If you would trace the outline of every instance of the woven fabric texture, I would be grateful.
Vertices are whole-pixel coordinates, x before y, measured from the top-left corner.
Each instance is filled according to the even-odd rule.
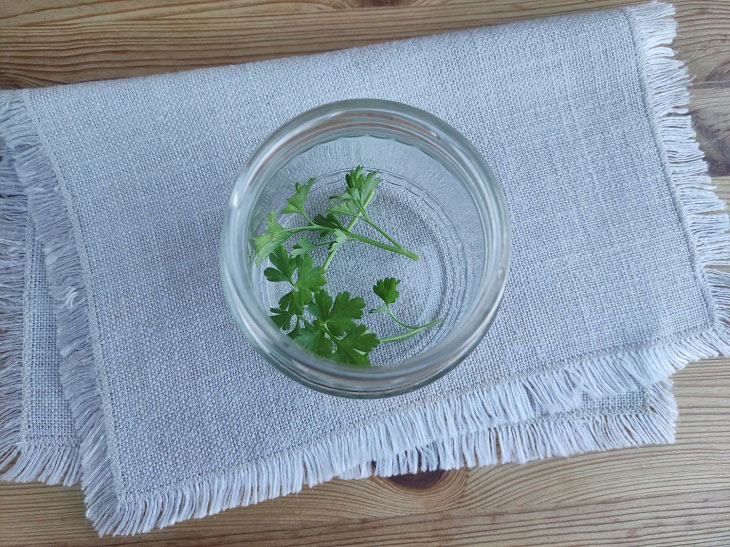
[[[686,74],[667,46],[675,32],[670,6],[654,5],[499,26],[316,55],[150,77],[3,93],[0,131],[14,162],[9,184],[20,183],[27,197],[27,209],[46,261],[37,261],[38,245],[26,245],[30,330],[17,342],[35,358],[23,359],[22,434],[80,440],[88,516],[101,533],[133,533],[294,491],[338,475],[353,477],[429,468],[513,461],[673,439],[674,408],[666,378],[689,361],[728,352],[726,277],[709,266],[726,259],[728,217],[702,215],[723,207],[711,189],[686,111]],[[295,115],[326,102],[357,97],[383,98],[411,104],[435,114],[460,131],[484,155],[503,187],[512,221],[513,249],[511,276],[498,318],[472,357],[442,379],[413,393],[385,400],[357,401],[315,393],[276,373],[245,341],[228,312],[218,276],[218,239],[232,182],[251,152],[270,132]],[[55,313],[62,389],[49,339],[48,304]],[[36,294],[46,270],[51,300]]]

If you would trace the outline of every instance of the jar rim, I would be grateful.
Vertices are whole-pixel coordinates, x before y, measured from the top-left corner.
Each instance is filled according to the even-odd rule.
[[[220,271],[225,296],[232,314],[246,338],[269,363],[291,378],[313,389],[334,395],[357,398],[376,398],[402,394],[431,383],[451,370],[466,358],[478,344],[493,321],[504,293],[510,262],[511,240],[508,213],[503,193],[492,172],[476,149],[455,129],[430,113],[406,104],[376,99],[354,99],[325,104],[294,117],[275,131],[257,147],[237,177],[227,208],[221,234]],[[246,264],[249,245],[240,243],[240,227],[249,225],[253,205],[266,182],[266,175],[293,150],[297,152],[313,140],[323,142],[334,128],[357,128],[361,131],[378,126],[399,128],[413,133],[451,158],[467,176],[466,183],[482,216],[482,228],[487,246],[479,286],[467,315],[459,320],[447,337],[423,352],[388,367],[357,368],[344,366],[306,351],[292,340],[271,321],[265,309],[251,293],[252,280]]]

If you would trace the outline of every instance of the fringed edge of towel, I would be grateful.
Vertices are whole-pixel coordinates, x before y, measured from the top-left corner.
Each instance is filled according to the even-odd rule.
[[[0,472],[0,480],[19,482],[41,481],[50,484],[72,485],[78,482],[80,473],[80,462],[77,446],[44,445],[23,441],[21,433],[23,380],[22,376],[24,328],[24,296],[26,280],[26,250],[29,222],[25,190],[17,175],[14,163],[19,156],[23,162],[22,151],[3,149],[0,164],[0,330],[3,334],[0,338]],[[0,116],[4,136],[9,131],[17,131],[12,140],[22,136],[23,129],[17,119],[5,121],[5,111]]]
[[[7,471],[0,476],[0,480],[24,483],[25,482],[38,481],[51,485],[58,484],[69,486],[77,484],[80,476],[81,468],[78,448],[74,446],[53,445],[40,445],[20,443],[17,449],[17,459]]]
[[[671,4],[654,2],[623,9],[632,31],[638,58],[637,65],[643,88],[645,103],[661,160],[675,204],[688,240],[696,274],[709,288],[705,295],[709,305],[714,309],[715,320],[712,330],[672,342],[652,347],[637,347],[627,353],[599,356],[579,363],[583,393],[595,396],[625,393],[637,384],[645,386],[661,381],[691,362],[723,355],[730,356],[730,274],[719,270],[717,266],[730,265],[730,220],[725,203],[713,192],[716,188],[707,174],[707,165],[696,138],[688,108],[690,79],[687,67],[676,57],[671,45],[676,35],[675,7]]]
[[[1,158],[0,163],[0,470],[5,469],[17,457],[19,450],[22,404],[22,380],[23,300],[24,289],[25,241],[27,218],[24,192],[16,178],[11,155],[7,149],[0,149]],[[0,477],[5,481],[5,472]]]
[[[503,425],[450,436],[433,443],[417,447],[374,462],[364,463],[339,476],[344,479],[357,479],[372,476],[386,477],[423,471],[446,470],[509,463],[526,463],[530,461],[552,457],[563,457],[590,452],[655,444],[673,443],[675,438],[675,424],[678,414],[671,381],[666,380],[648,388],[646,409],[643,413],[626,414],[602,410],[591,413],[576,411],[547,416],[517,424]]]
[[[365,456],[385,461],[415,445],[427,446],[454,427],[454,419],[470,422],[484,411],[484,398],[489,390],[460,397],[461,402],[447,401],[414,409],[353,432],[323,440],[320,444],[287,453],[250,467],[202,477],[197,481],[178,484],[172,489],[121,496],[115,489],[100,392],[94,365],[86,295],[81,264],[83,248],[77,248],[68,203],[31,120],[21,95],[11,101],[0,122],[0,129],[23,153],[25,160],[15,167],[27,179],[28,197],[38,233],[45,247],[48,276],[59,326],[59,345],[62,356],[62,379],[82,443],[82,485],[86,494],[87,515],[101,535],[136,533],[298,491],[304,485],[314,485],[344,473]],[[722,203],[713,194],[686,110],[674,105],[686,105],[687,74],[668,46],[674,36],[673,8],[661,3],[626,11],[633,25],[645,66],[649,104],[655,113],[659,141],[666,148],[667,163],[692,241],[697,245],[697,268],[708,280],[724,321],[730,307],[730,275],[705,268],[723,256],[727,239],[728,218],[707,220],[702,212],[721,208]],[[493,445],[488,432],[476,433],[453,455],[445,442],[439,455],[468,464],[477,450],[486,450],[486,464],[491,461],[491,447],[500,446],[500,461],[520,461],[564,453],[632,445],[644,442],[670,442],[673,438],[672,413],[667,404],[655,413],[640,417],[581,419],[571,424],[580,434],[573,439],[566,429],[528,424],[495,426]],[[581,364],[581,375],[590,375],[583,388],[597,394],[612,390],[619,394],[659,381],[690,361],[729,352],[725,330],[659,348],[636,348],[632,355],[601,355]],[[555,382],[567,391],[582,386],[573,370],[555,370],[514,385],[517,395],[532,399],[532,380]],[[540,442],[539,433],[559,436],[561,443]],[[496,395],[510,395],[494,387]],[[401,470],[413,468],[403,463]]]
[[[112,466],[108,454],[102,399],[97,380],[92,347],[88,305],[81,264],[80,248],[76,245],[74,227],[71,223],[67,200],[55,172],[51,158],[47,156],[24,96],[25,91],[0,94],[0,131],[12,151],[16,173],[24,188],[31,218],[44,251],[47,277],[57,322],[57,342],[61,358],[61,379],[65,397],[70,403],[77,434],[80,439],[81,482],[87,506],[87,516],[102,534],[120,530],[142,531],[140,519],[130,520],[132,515],[120,508],[114,486]]]
[[[462,434],[449,423],[453,418],[446,407],[440,407],[437,412],[423,408],[412,414],[393,417],[384,423],[373,424],[339,438],[329,438],[316,446],[280,454],[246,469],[233,470],[177,485],[175,491],[151,492],[143,499],[132,500],[117,507],[116,514],[110,512],[102,515],[100,533],[128,534],[171,525],[192,518],[198,518],[300,491],[305,485],[312,486],[339,477],[351,479],[407,473],[422,469],[449,469],[512,462],[523,463],[537,459],[603,450],[673,442],[677,412],[669,380],[651,388],[645,412],[629,414],[606,414],[598,407],[594,413],[569,413],[556,419],[547,417],[516,425],[503,425]],[[364,454],[380,455],[374,462],[361,462]],[[434,442],[435,438],[443,436],[447,432],[445,439]]]

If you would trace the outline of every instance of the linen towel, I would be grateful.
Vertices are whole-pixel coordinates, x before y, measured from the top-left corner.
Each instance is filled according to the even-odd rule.
[[[689,361],[728,352],[726,275],[710,267],[727,261],[729,223],[721,201],[714,196],[686,111],[686,73],[668,47],[674,32],[671,6],[654,5],[502,26],[318,55],[154,77],[4,93],[0,129],[8,153],[3,154],[3,250],[11,259],[3,270],[2,298],[8,302],[6,351],[12,358],[2,371],[2,434],[7,458],[18,457],[10,475],[72,481],[79,465],[73,448],[78,442],[88,517],[101,533],[133,533],[294,491],[338,475],[353,477],[424,469],[514,461],[672,439],[674,409],[666,377]],[[312,392],[275,373],[245,342],[228,314],[218,281],[217,239],[231,183],[253,148],[272,130],[294,115],[327,101],[370,96],[409,103],[434,113],[461,131],[482,152],[503,186],[513,224],[513,270],[498,319],[474,354],[451,374],[417,392],[387,400],[354,402]],[[61,408],[67,398],[75,427],[45,414]],[[43,264],[51,299],[43,299]],[[53,318],[60,364],[54,361]],[[64,442],[42,446],[44,435]]]
[[[10,401],[21,408],[6,407],[14,417],[5,424],[5,445],[0,448],[5,463],[13,462],[1,477],[5,480],[24,481],[39,480],[51,483],[76,484],[79,476],[78,438],[74,429],[69,405],[63,395],[59,367],[60,356],[55,343],[56,331],[40,245],[26,216],[24,206],[7,196],[0,202],[0,225],[14,235],[15,245],[0,245],[1,257],[6,264],[25,273],[24,277],[6,275],[6,279],[18,281],[13,293],[18,297],[5,300],[9,306],[23,302],[4,323],[11,328],[9,340],[21,340],[22,332],[12,332],[13,327],[26,329],[28,334],[17,349],[7,349],[14,362],[4,369],[3,386],[22,386],[20,392],[14,389]],[[639,389],[621,396],[592,399],[583,395],[580,407],[555,415],[543,414],[535,419],[492,428],[476,423],[445,429],[439,443],[412,447],[400,453],[372,462],[364,462],[342,474],[340,478],[362,478],[374,473],[384,476],[402,473],[492,464],[499,462],[525,462],[533,459],[574,454],[579,452],[672,441],[676,411],[669,382],[663,382],[648,389]],[[23,201],[22,193],[14,193],[17,199]],[[501,442],[501,453],[497,453],[497,442]]]

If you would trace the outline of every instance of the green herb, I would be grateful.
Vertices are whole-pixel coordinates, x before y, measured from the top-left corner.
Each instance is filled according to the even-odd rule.
[[[345,176],[347,188],[342,194],[329,198],[337,203],[329,208],[328,215],[344,215],[353,217],[353,220],[361,219],[371,226],[395,246],[401,249],[404,248],[399,244],[370,219],[366,210],[368,204],[381,180],[375,171],[365,175],[360,165]]]
[[[295,189],[296,191],[294,195],[287,199],[288,204],[282,211],[282,213],[300,214],[305,217],[308,221],[310,220],[305,211],[304,206],[309,194],[311,188],[315,181],[315,178],[311,178],[304,184],[295,183]]]
[[[341,194],[331,198],[335,204],[328,209],[325,215],[317,215],[311,218],[305,210],[306,201],[315,179],[310,179],[307,183],[295,185],[295,194],[287,199],[287,206],[282,210],[282,214],[300,214],[306,221],[307,225],[287,228],[278,223],[276,212],[269,212],[265,233],[254,238],[256,250],[255,255],[256,262],[260,264],[266,258],[280,245],[296,234],[308,231],[318,231],[321,238],[333,236],[326,244],[330,246],[330,255],[323,266],[327,268],[336,250],[348,241],[354,240],[370,244],[388,251],[406,256],[414,260],[418,260],[418,255],[406,249],[380,228],[366,212],[366,208],[381,180],[374,171],[366,175],[359,166],[346,175],[347,189]],[[378,241],[351,231],[358,219],[362,219],[384,236],[389,243]],[[349,224],[345,227],[340,221],[337,215],[352,216]]]
[[[311,323],[305,322],[304,332],[295,338],[296,342],[322,356],[329,357],[339,362],[354,365],[362,365],[369,366],[369,352],[380,344],[376,335],[368,331],[364,325],[356,324],[355,320],[361,318],[365,304],[364,300],[359,297],[351,298],[348,292],[338,293],[333,301],[325,290],[320,290],[315,296],[313,302],[309,304],[308,309],[315,320]]]
[[[401,326],[409,331],[392,337],[380,339],[380,342],[392,342],[405,340],[412,337],[429,328],[442,323],[442,320],[438,319],[422,325],[413,326],[404,323],[397,318],[390,309],[390,305],[395,303],[399,295],[396,287],[400,282],[400,280],[390,277],[379,280],[373,288],[373,292],[384,302],[378,307],[370,310],[369,313],[385,313]]]
[[[280,298],[278,306],[270,309],[272,321],[303,347],[320,356],[351,366],[370,366],[369,353],[382,343],[403,341],[443,322],[438,320],[419,326],[410,326],[400,321],[389,308],[399,297],[397,286],[401,281],[391,277],[379,280],[372,289],[383,302],[379,307],[371,309],[369,313],[385,313],[407,331],[399,335],[380,339],[364,325],[356,322],[362,318],[366,302],[360,297],[351,297],[348,292],[338,293],[333,299],[324,287],[326,283],[325,272],[340,247],[349,241],[358,241],[416,260],[419,256],[405,248],[378,226],[366,210],[382,180],[375,171],[366,173],[359,166],[346,174],[344,191],[330,198],[331,204],[323,214],[311,215],[306,208],[311,188],[315,182],[314,178],[295,185],[295,192],[280,213],[299,215],[307,222],[304,226],[285,227],[279,223],[277,212],[270,212],[267,218],[265,231],[254,238],[256,264],[268,258],[272,265],[263,271],[268,282],[287,282],[292,288]],[[372,239],[352,231],[359,219],[373,228],[388,242]],[[321,242],[315,242],[304,234],[289,251],[282,245],[292,237],[307,232],[316,232]],[[314,266],[313,251],[326,246],[329,252],[322,266]],[[343,224],[339,217],[349,217],[347,224]]]

